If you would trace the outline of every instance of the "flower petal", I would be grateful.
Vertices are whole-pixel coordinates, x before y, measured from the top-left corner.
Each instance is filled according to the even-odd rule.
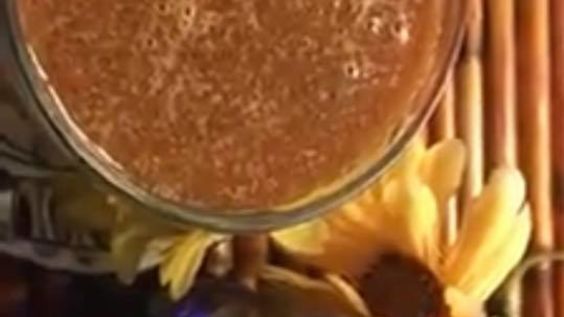
[[[525,182],[522,176],[518,171],[511,169],[503,169],[494,173],[490,182],[468,212],[464,215],[463,224],[458,240],[447,255],[444,268],[444,274],[447,281],[454,285],[466,284],[471,276],[478,276],[482,271],[486,272],[495,268],[490,267],[492,263],[491,258],[497,258],[496,252],[502,247],[508,236],[516,234],[511,230],[515,229],[515,220],[523,204],[525,196]],[[519,237],[523,240],[528,239],[528,233],[523,237]]]
[[[366,191],[355,200],[346,204],[326,218],[332,232],[337,230],[339,239],[348,239],[355,243],[361,242],[368,243],[373,248],[376,246],[374,242],[380,239],[378,231],[387,216],[387,211],[383,203],[382,194],[386,184],[380,184],[378,189],[374,188]],[[334,233],[331,238],[334,238]]]
[[[468,279],[461,281],[461,287],[474,297],[483,300],[487,300],[499,287],[503,283],[510,273],[519,263],[522,259],[526,251],[532,230],[532,224],[530,212],[530,208],[527,207],[517,218],[512,229],[505,239],[493,252],[486,262],[481,264],[481,267],[476,267],[473,275],[469,275]]]
[[[445,291],[445,299],[450,309],[450,317],[485,317],[486,315],[483,309],[483,303],[465,294],[459,290],[451,287]]]
[[[159,280],[162,286],[166,286],[170,284],[175,275],[176,270],[176,263],[174,262],[178,257],[179,252],[183,247],[183,245],[186,240],[189,233],[185,233],[187,234],[183,236],[176,236],[172,238],[173,241],[169,249],[163,254],[163,258],[159,267]]]
[[[356,244],[351,240],[334,240],[326,246],[326,251],[322,256],[314,257],[310,263],[326,270],[348,276],[356,276],[362,274],[368,270],[373,263],[379,248],[375,244],[373,249],[368,246]]]
[[[425,156],[426,151],[426,147],[425,143],[422,138],[418,137],[406,148],[404,153],[398,159],[382,177],[379,183],[384,185],[388,183],[392,179],[408,175],[410,176],[419,175],[420,166]]]
[[[138,273],[140,263],[147,246],[152,239],[152,235],[142,228],[136,227],[130,227],[122,232],[115,234],[111,242],[111,255],[114,268],[120,280],[124,283],[128,284],[132,283],[135,277]]]
[[[443,141],[433,146],[426,154],[421,165],[420,173],[424,183],[428,185],[433,192],[437,202],[439,216],[440,240],[440,249],[441,255],[452,244],[456,235],[458,215],[456,211],[454,197],[456,191],[461,183],[466,161],[466,149],[462,141],[455,139]]]
[[[438,216],[436,203],[431,190],[421,181],[419,173],[422,161],[425,157],[425,144],[420,140],[416,140],[408,149],[404,155],[382,178],[379,183],[352,202],[345,205],[338,210],[321,220],[274,234],[274,239],[288,251],[307,263],[317,265],[324,269],[351,276],[364,272],[372,263],[377,255],[392,248],[399,248],[406,254],[418,256],[435,267],[438,257]]]
[[[116,219],[110,241],[111,254],[115,270],[121,280],[126,283],[131,283],[135,277],[143,267],[143,260],[148,251],[151,243],[154,239],[165,238],[176,235],[179,231],[166,223],[157,220],[153,221],[152,217],[144,213],[140,210],[136,210],[130,205],[122,201],[115,200],[111,205],[115,208]]]
[[[372,262],[374,257],[372,255],[376,246],[375,240],[369,237],[373,232],[359,233],[355,232],[355,226],[334,226],[331,221],[326,221],[326,225],[330,228],[331,238],[317,246],[319,253],[293,253],[291,249],[286,249],[294,259],[301,263],[316,266],[327,271],[335,272],[351,276],[363,272],[369,267]]]
[[[364,315],[370,315],[369,310],[362,298],[356,291],[353,287],[346,282],[340,277],[333,274],[329,274],[323,278],[336,289],[360,312]]]
[[[284,249],[296,256],[303,257],[307,257],[319,254],[323,252],[323,246],[329,237],[330,233],[328,226],[324,220],[317,220],[315,221],[309,222],[286,229],[272,233],[273,239]]]
[[[141,272],[153,269],[153,268],[157,267],[162,263],[169,251],[177,240],[175,236],[167,236],[165,237],[156,237],[149,242],[141,259],[139,270]]]
[[[372,255],[377,249],[379,241],[375,224],[379,222],[382,211],[371,192],[366,192],[355,201],[347,204],[329,215],[323,219],[304,224],[278,232],[274,233],[273,237],[276,242],[299,261],[309,264],[318,266],[324,269],[348,275],[353,275],[368,267],[373,259]]]
[[[438,225],[438,213],[435,199],[430,189],[417,178],[409,177],[402,177],[387,185],[384,194],[384,202],[390,218],[382,222],[379,230],[386,233],[382,234],[392,241],[398,249],[418,258],[428,264],[433,266],[438,259],[438,240],[439,236]]]
[[[368,191],[352,202],[348,203],[341,207],[339,211],[334,214],[330,219],[339,220],[339,219],[346,220],[350,226],[351,225],[362,228],[369,231],[374,230],[377,226],[379,219],[378,214],[383,211],[383,206],[375,199],[374,194],[370,191]]]
[[[198,230],[191,233],[179,243],[171,250],[170,258],[161,265],[161,283],[169,285],[169,292],[172,299],[177,300],[181,299],[189,290],[192,286],[196,275],[200,269],[208,249],[212,244],[219,240],[219,236],[213,234],[205,231]]]
[[[338,277],[334,276],[329,279],[330,281],[321,279],[319,280],[310,278],[300,274],[280,268],[270,266],[266,266],[261,272],[260,278],[266,285],[276,285],[278,289],[287,289],[284,292],[286,296],[294,299],[290,301],[302,301],[306,299],[312,303],[316,303],[325,306],[330,307],[346,316],[356,317],[369,316],[367,308],[362,301],[359,296],[354,297],[355,291]]]
[[[452,197],[461,183],[465,165],[466,153],[464,144],[461,141],[453,139],[439,143],[431,148],[425,156],[421,165],[421,176],[423,180],[430,188],[433,192],[441,208],[445,206],[449,198]]]

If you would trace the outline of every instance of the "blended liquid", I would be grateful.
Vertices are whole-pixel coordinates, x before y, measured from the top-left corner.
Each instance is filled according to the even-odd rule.
[[[17,0],[24,34],[68,113],[82,132],[136,182],[154,194],[177,203],[219,208],[263,208],[290,203],[345,177],[385,149],[392,135],[416,109],[413,100],[429,78],[434,65],[443,16],[442,0]]]

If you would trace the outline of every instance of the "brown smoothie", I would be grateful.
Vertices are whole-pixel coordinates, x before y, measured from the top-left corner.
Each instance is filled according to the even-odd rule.
[[[64,106],[78,127],[136,182],[154,194],[181,204],[231,209],[272,207],[290,203],[343,178],[383,151],[392,133],[416,110],[413,100],[430,76],[441,28],[443,0],[18,0],[19,13],[25,35]]]

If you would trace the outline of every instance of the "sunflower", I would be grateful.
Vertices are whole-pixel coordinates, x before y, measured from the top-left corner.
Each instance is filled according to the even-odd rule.
[[[116,227],[111,240],[111,257],[114,269],[121,281],[127,284],[133,282],[138,274],[151,268],[157,268],[161,285],[167,289],[170,298],[181,303],[187,301],[189,305],[193,305],[190,295],[198,294],[202,285],[196,282],[198,273],[204,270],[209,271],[210,254],[228,254],[233,241],[232,236],[218,234],[198,229],[179,230],[150,218],[145,218],[121,205]],[[314,278],[288,269],[267,264],[258,270],[260,290],[255,299],[262,304],[255,308],[263,312],[255,316],[310,316],[309,311],[331,316],[335,313],[339,316],[358,317],[366,316],[366,308],[356,299],[350,286],[340,277],[329,273],[322,277]],[[207,289],[206,296],[214,296],[221,293],[222,285],[232,266],[228,255],[218,260],[218,269],[212,275],[216,278],[215,289]]]
[[[230,236],[211,232],[195,228],[182,230],[167,223],[161,222],[148,214],[138,210],[134,210],[129,206],[118,201],[115,205],[117,215],[110,241],[110,256],[113,267],[119,279],[126,284],[132,283],[138,274],[153,267],[158,267],[159,279],[162,286],[167,288],[171,298],[177,301],[188,293],[193,286],[195,278],[202,267],[205,259],[210,249],[224,241],[230,240]]]
[[[445,213],[460,184],[465,167],[465,148],[458,140],[446,140],[428,149],[421,143],[415,144],[380,182],[357,199],[323,218],[288,229],[273,233],[273,239],[295,261],[345,277],[357,292],[350,297],[360,299],[372,316],[405,317],[417,316],[434,317],[466,317],[483,315],[482,305],[502,283],[525,253],[531,233],[531,220],[529,208],[525,202],[525,181],[517,170],[505,168],[494,171],[483,191],[464,211],[457,237],[451,242],[441,238],[441,232],[446,229]]]
[[[309,297],[313,303],[316,293],[320,303],[334,304],[354,316],[410,317],[414,316],[437,317],[465,317],[482,315],[482,303],[497,289],[524,254],[531,232],[530,212],[525,202],[525,183],[519,171],[506,168],[494,172],[484,190],[465,210],[458,235],[452,243],[440,237],[446,226],[445,217],[448,207],[460,184],[465,167],[465,147],[458,141],[449,139],[428,149],[420,142],[415,144],[375,186],[350,203],[320,219],[271,234],[272,240],[293,260],[322,272],[314,277],[267,264],[259,276],[265,285],[287,285],[294,295]],[[217,234],[198,229],[179,230],[118,203],[111,241],[111,253],[116,272],[125,282],[131,282],[138,273],[150,267],[158,266],[161,284],[167,287],[172,298],[177,300],[183,298],[193,286],[195,279],[212,247],[222,242],[230,243],[231,236]]]

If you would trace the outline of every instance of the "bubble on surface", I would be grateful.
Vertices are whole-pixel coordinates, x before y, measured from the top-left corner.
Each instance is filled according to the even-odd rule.
[[[141,37],[140,41],[140,45],[142,49],[151,50],[153,50],[157,48],[158,46],[158,42],[156,38],[147,34],[143,34]]]
[[[197,10],[196,5],[193,1],[183,1],[181,7],[179,10],[179,26],[182,31],[186,32],[190,31],[193,27],[195,23]]]
[[[373,33],[377,35],[381,34],[382,31],[385,25],[385,24],[382,18],[378,16],[374,16],[370,18],[369,19],[369,24],[368,22],[369,28],[369,30]]]
[[[155,12],[165,15],[170,14],[174,12],[174,7],[173,2],[164,0],[162,1],[156,1],[155,4]]]
[[[344,71],[346,77],[352,79],[357,79],[361,78],[362,74],[362,69],[360,64],[356,61],[355,60],[351,60],[351,61],[346,62],[343,67]]]
[[[409,22],[405,13],[400,13],[397,20],[393,24],[391,28],[391,32],[393,36],[400,44],[404,45],[408,43],[411,37],[410,30]]]

